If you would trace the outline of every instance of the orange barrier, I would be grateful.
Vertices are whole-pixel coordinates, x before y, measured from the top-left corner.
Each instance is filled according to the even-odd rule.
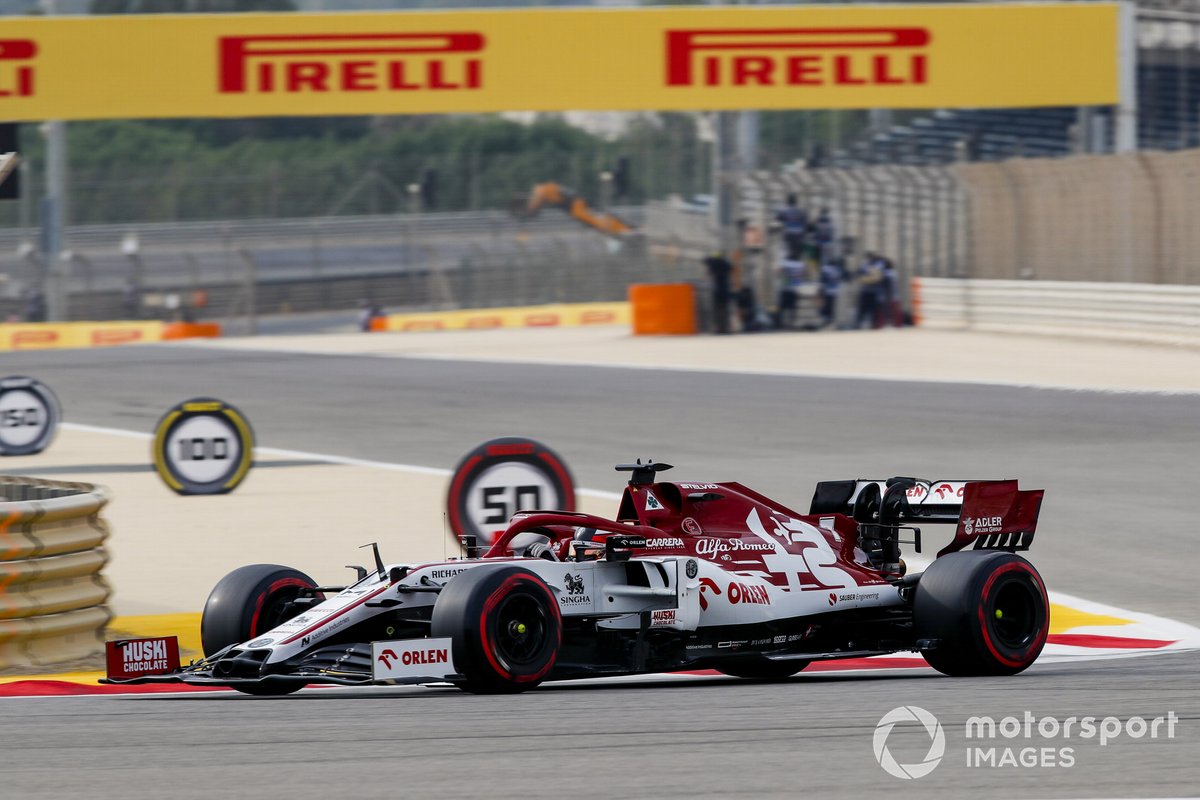
[[[628,296],[632,309],[632,325],[634,335],[689,335],[697,333],[697,327],[694,288],[689,284],[638,284],[629,287]]]
[[[173,340],[193,338],[216,338],[222,336],[221,324],[213,322],[205,323],[184,322],[164,323],[161,339],[166,340]]]
[[[922,325],[923,319],[923,306],[922,285],[920,277],[913,277],[910,282],[910,292],[912,312],[912,325],[917,326]]]

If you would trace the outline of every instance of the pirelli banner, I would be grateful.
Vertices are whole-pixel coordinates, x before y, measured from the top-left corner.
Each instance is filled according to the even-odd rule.
[[[667,110],[987,106],[1108,105],[1118,101],[1118,4],[970,4],[960,5],[653,8],[310,14],[6,18],[0,31],[0,120],[437,113],[512,110]]]

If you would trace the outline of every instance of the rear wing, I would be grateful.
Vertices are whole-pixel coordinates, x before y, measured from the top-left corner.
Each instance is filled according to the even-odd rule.
[[[1028,550],[1034,538],[1044,490],[1020,490],[1016,480],[931,480],[897,477],[885,480],[865,479],[821,482],[817,484],[809,514],[839,513],[852,517],[861,524],[895,528],[923,523],[957,525],[954,538],[937,556],[957,551],[973,544],[975,549]]]

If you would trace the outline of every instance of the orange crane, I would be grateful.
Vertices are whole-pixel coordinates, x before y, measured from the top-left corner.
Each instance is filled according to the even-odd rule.
[[[529,196],[518,198],[514,205],[514,210],[518,216],[529,218],[535,216],[543,206],[559,207],[576,220],[609,236],[618,237],[630,233],[634,230],[633,226],[613,214],[592,209],[585,200],[554,181],[536,184]]]

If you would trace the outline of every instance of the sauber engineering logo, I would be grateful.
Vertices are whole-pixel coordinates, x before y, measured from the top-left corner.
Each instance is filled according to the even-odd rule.
[[[483,62],[479,55],[485,49],[485,36],[477,32],[423,32],[413,33],[230,36],[219,38],[219,92],[232,94],[394,92],[429,90],[433,91],[481,89],[483,82]]]
[[[920,85],[928,83],[928,46],[932,38],[928,29],[919,27],[851,27],[843,28],[758,28],[667,30],[666,35],[666,85],[670,87],[817,86],[849,86]]]
[[[7,97],[28,97],[33,95],[35,91],[33,60],[39,51],[36,42],[26,39],[0,39],[0,99]]]

